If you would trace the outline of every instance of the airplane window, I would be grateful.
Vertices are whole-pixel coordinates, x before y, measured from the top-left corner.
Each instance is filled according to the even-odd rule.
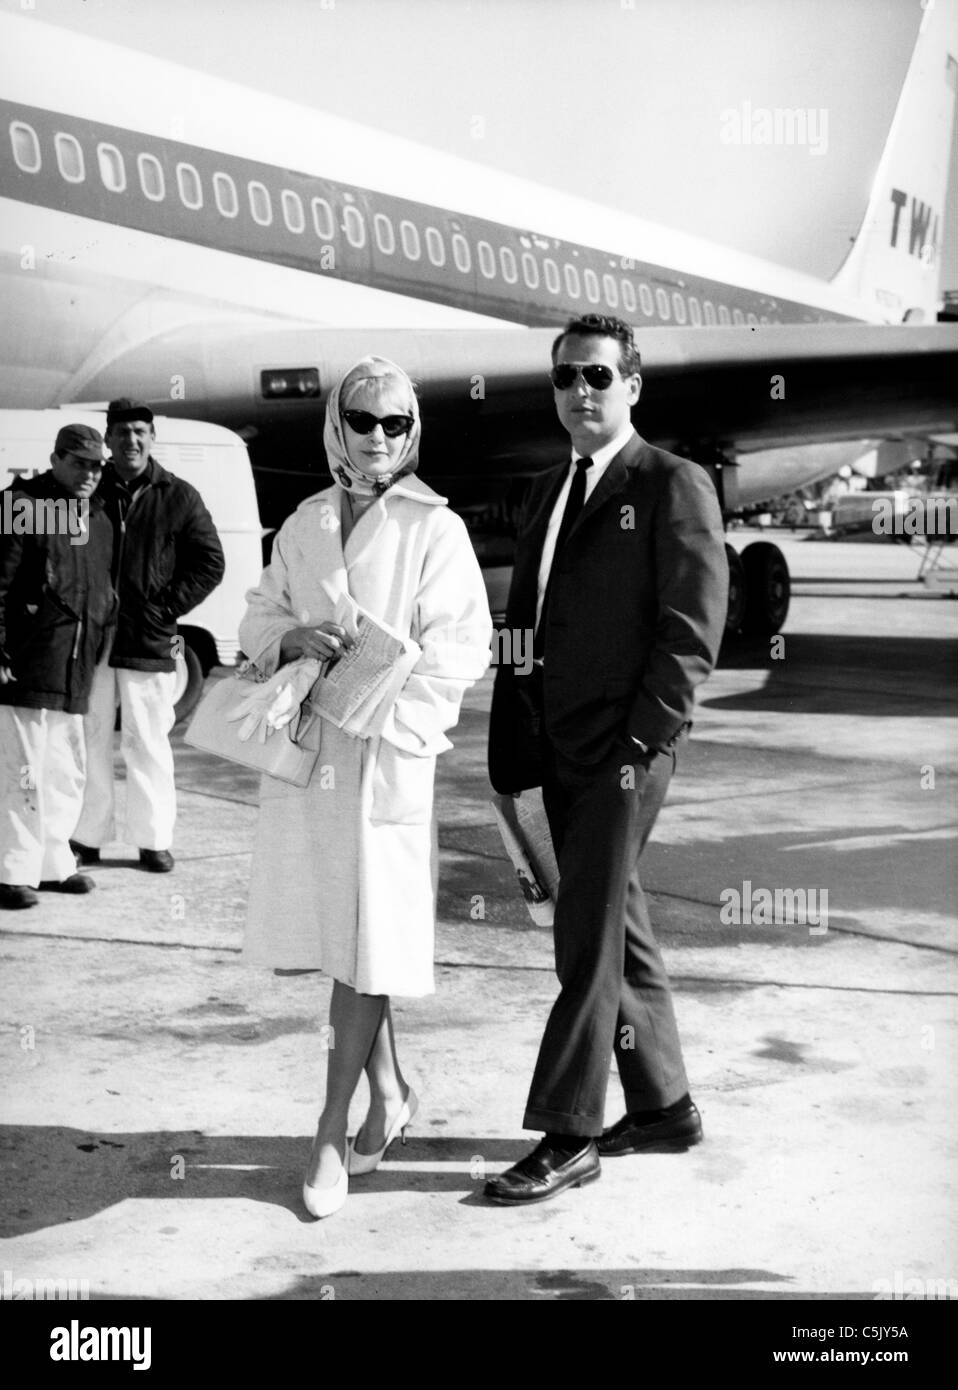
[[[727,327],[730,323],[730,317],[728,309],[725,305],[720,305],[718,311],[719,323]]]
[[[598,303],[600,298],[599,282],[595,272],[588,267],[584,272],[583,276],[587,298],[593,303]]]
[[[642,311],[647,317],[652,317],[654,313],[654,305],[651,290],[645,283],[641,283],[639,287],[639,294]]]
[[[108,190],[121,194],[126,189],[126,178],[124,162],[121,152],[114,145],[103,143],[97,145],[98,164],[101,180]]]
[[[404,219],[400,223],[400,233],[403,251],[409,260],[418,261],[421,255],[421,244],[418,230],[412,222]]]
[[[687,319],[686,305],[683,297],[680,292],[674,291],[672,295],[672,305],[676,322],[683,325]]]
[[[700,326],[702,322],[702,315],[700,305],[696,296],[689,296],[689,308],[691,323],[695,326]]]
[[[38,172],[41,167],[41,155],[38,137],[32,127],[22,122],[12,122],[10,126],[11,145],[14,158],[17,165],[23,172],[32,173]]]
[[[462,274],[468,274],[471,269],[471,253],[468,241],[461,233],[453,233],[451,241],[454,260],[457,268]]]
[[[332,241],[334,237],[334,221],[331,206],[326,199],[315,197],[311,200],[312,215],[314,227],[317,237],[326,241]]]
[[[248,194],[250,211],[253,218],[260,226],[270,226],[273,220],[273,215],[269,190],[260,182],[251,179],[248,184]]]
[[[343,229],[350,244],[357,249],[361,249],[366,244],[366,231],[365,222],[360,209],[351,205],[346,205],[343,210]]]
[[[637,308],[637,299],[634,285],[629,279],[623,278],[621,282],[621,293],[623,306],[627,312],[632,313],[636,312]]]
[[[561,289],[561,285],[558,267],[555,261],[550,258],[546,258],[543,263],[543,269],[546,286],[550,293],[555,294],[559,294]]]
[[[145,197],[153,201],[161,201],[165,195],[165,180],[163,168],[159,160],[154,155],[142,153],[138,157],[137,162],[141,189]]]
[[[658,288],[656,291],[656,303],[660,318],[664,321],[669,321],[670,317],[670,308],[668,296],[664,289]]]
[[[500,249],[500,263],[503,277],[508,284],[514,284],[518,279],[518,271],[516,258],[512,250],[506,246]]]
[[[705,322],[707,326],[715,326],[716,322],[716,315],[714,306],[711,301],[705,300],[703,305]]]
[[[495,278],[496,272],[495,257],[491,245],[486,240],[480,240],[477,244],[477,248],[480,270],[485,277],[491,279]]]
[[[239,207],[238,193],[232,177],[222,172],[214,172],[213,177],[213,186],[216,205],[219,212],[224,217],[233,218],[238,215]]]
[[[534,255],[527,251],[522,254],[521,260],[523,275],[526,286],[532,290],[537,289],[540,281],[539,268]]]
[[[580,297],[581,289],[579,276],[577,268],[569,263],[566,263],[564,269],[566,289],[568,294],[571,298],[576,299]]]
[[[384,214],[379,213],[374,216],[374,229],[377,246],[380,252],[386,255],[392,255],[395,250],[395,234],[390,218]]]
[[[437,267],[442,267],[446,260],[446,250],[440,233],[435,227],[427,227],[425,231],[425,237],[427,252],[431,263]]]
[[[613,276],[607,273],[603,275],[603,287],[606,303],[612,308],[618,307],[618,286]]]
[[[758,326],[758,317],[752,312],[747,313],[747,324],[754,326]]]
[[[744,316],[740,308],[735,308],[732,315],[733,323],[740,326],[744,326]]]
[[[299,234],[303,232],[305,227],[305,216],[301,199],[293,190],[282,190],[281,197],[284,218],[287,228],[293,233]]]
[[[82,182],[85,176],[84,159],[82,149],[78,142],[72,135],[57,133],[55,137],[55,146],[59,170],[65,180],[75,183]]]
[[[201,208],[203,200],[200,177],[194,166],[186,163],[178,163],[176,168],[178,188],[181,200],[186,207],[194,210]]]

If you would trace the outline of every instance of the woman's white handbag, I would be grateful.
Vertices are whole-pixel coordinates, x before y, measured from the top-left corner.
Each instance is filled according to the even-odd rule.
[[[307,786],[319,755],[321,740],[321,719],[312,712],[307,699],[284,727],[268,729],[261,719],[254,720],[252,729],[248,712],[251,694],[261,691],[268,698],[267,687],[241,674],[220,680],[202,697],[184,737],[188,745],[300,787]],[[258,726],[259,736],[253,738],[252,733]],[[268,684],[275,689],[276,676]]]

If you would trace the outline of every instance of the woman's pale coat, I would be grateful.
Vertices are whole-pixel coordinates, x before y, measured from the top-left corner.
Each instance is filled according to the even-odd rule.
[[[279,531],[260,585],[248,593],[248,610],[240,629],[240,646],[266,676],[277,670],[281,637],[292,627],[337,620],[350,599],[406,640],[406,678],[356,733],[348,733],[323,720],[319,757],[308,787],[300,789],[264,776],[252,870],[245,958],[250,963],[290,969],[319,968],[362,993],[419,996],[433,991],[433,951],[438,855],[432,797],[436,755],[452,746],[445,732],[456,724],[463,692],[482,675],[490,659],[491,624],[482,577],[464,524],[426,484],[410,474],[391,486],[357,521],[343,549],[341,526],[342,489],[336,485],[304,501]]]

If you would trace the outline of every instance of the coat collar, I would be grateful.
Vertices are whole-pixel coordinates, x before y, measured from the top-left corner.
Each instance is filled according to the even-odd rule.
[[[633,470],[641,464],[650,447],[635,431],[609,463],[569,532],[570,537],[575,534],[581,525],[610,498],[624,488]],[[556,470],[552,484],[546,489],[534,516],[530,521],[530,531],[537,534],[536,549],[540,551],[550,517],[565,480],[568,464]]]
[[[167,486],[173,481],[173,477],[151,454],[146,467],[131,483],[127,483],[122,480],[111,460],[107,461],[104,468],[101,486],[105,483],[114,488],[119,487],[128,491],[133,486],[138,487],[144,484],[155,486]]]
[[[645,451],[648,447],[638,434],[634,431],[622,448],[611,460],[569,531],[569,536],[573,535],[585,521],[609,499],[624,488],[632,471],[638,466]]]
[[[366,556],[372,549],[398,499],[410,500],[431,507],[447,506],[447,499],[436,492],[414,474],[409,474],[402,477],[385,492],[375,499],[354,525],[344,547],[341,540],[342,534],[341,518],[345,495],[343,489],[337,484],[307,498],[299,504],[298,512],[316,506],[332,508],[339,522],[335,533],[344,564],[347,568]]]

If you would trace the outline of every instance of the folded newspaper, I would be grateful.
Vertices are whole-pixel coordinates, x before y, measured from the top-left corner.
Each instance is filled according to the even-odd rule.
[[[497,795],[493,797],[493,804],[504,846],[515,868],[521,890],[533,922],[541,926],[552,926],[559,879],[558,868],[540,789],[532,789],[517,795]]]
[[[309,703],[314,711],[341,729],[364,736],[375,733],[387,710],[383,708],[401,687],[420,654],[420,647],[410,639],[405,639],[369,614],[348,596],[341,596],[334,616],[353,637],[353,642],[335,661],[324,664],[324,673],[310,691]]]

